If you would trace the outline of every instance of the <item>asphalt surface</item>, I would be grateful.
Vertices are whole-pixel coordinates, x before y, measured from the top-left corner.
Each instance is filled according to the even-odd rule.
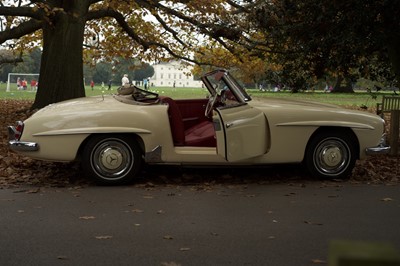
[[[141,186],[112,187],[38,188],[0,189],[0,265],[218,265],[327,265],[329,245],[334,239],[381,242],[388,243],[400,251],[400,186],[370,185],[358,185],[347,183],[333,183],[309,182],[305,184],[285,184],[197,185],[167,186],[150,184]]]

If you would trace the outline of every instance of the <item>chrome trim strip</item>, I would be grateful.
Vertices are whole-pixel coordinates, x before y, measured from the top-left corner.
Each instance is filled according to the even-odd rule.
[[[15,151],[19,151],[23,152],[28,151],[37,151],[39,150],[39,146],[38,143],[32,142],[23,142],[14,140],[10,140],[9,142],[9,146],[11,150]]]

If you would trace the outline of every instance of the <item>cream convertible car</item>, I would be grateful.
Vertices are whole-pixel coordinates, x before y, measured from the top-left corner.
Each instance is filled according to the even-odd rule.
[[[18,122],[15,127],[9,126],[9,144],[12,150],[37,159],[56,161],[66,161],[81,160],[83,169],[100,184],[120,184],[129,182],[138,175],[143,164],[222,165],[258,165],[288,163],[303,163],[312,175],[321,178],[346,178],[351,172],[357,159],[361,159],[368,154],[386,153],[389,149],[383,141],[384,122],[380,117],[366,112],[349,110],[326,104],[281,100],[251,101],[250,96],[226,70],[216,70],[203,76],[202,80],[211,95],[207,98],[193,99],[173,99],[133,87],[121,89],[119,95],[102,96],[76,99],[50,105],[40,110],[24,122]]]

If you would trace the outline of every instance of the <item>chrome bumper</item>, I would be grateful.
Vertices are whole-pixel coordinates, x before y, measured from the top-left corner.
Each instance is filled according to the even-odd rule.
[[[367,148],[366,149],[365,151],[367,155],[387,154],[390,152],[391,147],[386,144],[386,134],[382,135],[379,145],[375,147],[371,147]]]
[[[9,126],[8,128],[9,142],[9,146],[11,150],[16,151],[24,152],[27,151],[37,151],[39,150],[39,146],[38,143],[32,142],[26,142],[15,140],[14,136],[16,131],[14,127],[13,126]]]

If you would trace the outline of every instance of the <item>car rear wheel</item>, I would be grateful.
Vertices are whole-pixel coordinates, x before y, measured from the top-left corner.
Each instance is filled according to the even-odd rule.
[[[143,162],[141,149],[135,140],[128,136],[124,135],[97,135],[90,139],[84,148],[82,165],[85,172],[95,180],[97,184],[106,185],[117,185],[129,183],[137,174],[140,170]]]
[[[326,179],[343,179],[349,177],[354,167],[356,160],[356,151],[355,138],[347,132],[341,131],[334,131],[330,132],[322,131],[312,138],[307,147],[305,159],[305,163],[309,171],[314,177]]]

